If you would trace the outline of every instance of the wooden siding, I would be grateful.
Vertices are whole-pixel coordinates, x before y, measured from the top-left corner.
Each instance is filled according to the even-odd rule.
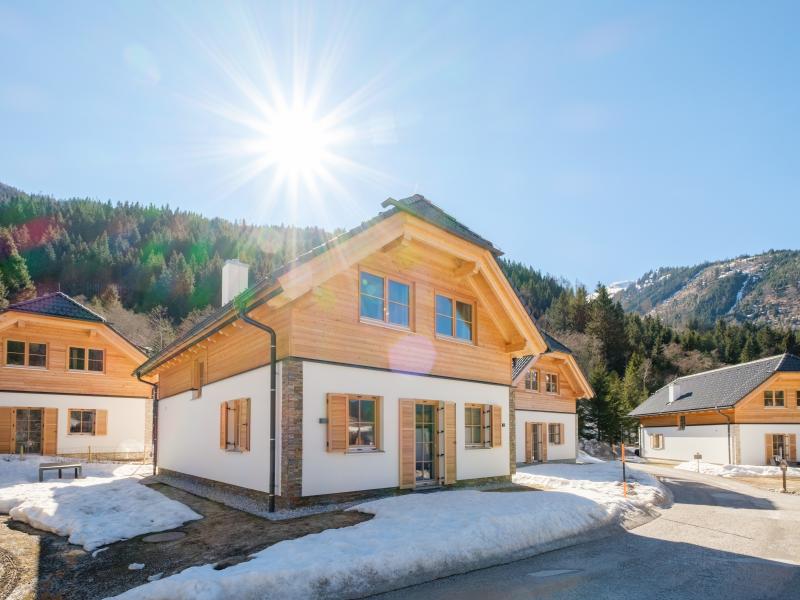
[[[208,384],[269,364],[270,338],[267,333],[242,321],[237,321],[205,341],[191,347],[155,371],[159,378],[159,398],[164,399],[193,388],[194,363],[201,359],[205,364],[205,383]],[[249,313],[251,317],[276,329],[278,347],[277,354],[279,359],[289,356],[291,345],[289,321],[291,313],[288,307],[274,310],[261,306]]]
[[[797,404],[797,393],[800,388],[800,373],[777,373],[738,403],[735,408],[735,423],[800,423],[800,409]],[[766,390],[776,391],[780,390],[784,391],[785,407],[764,407],[764,394]]]
[[[715,411],[703,411],[701,412],[675,413],[645,417],[640,417],[640,424],[644,427],[664,427],[679,426],[680,415],[686,417],[686,426],[701,425],[728,424],[726,418]],[[730,409],[721,411],[731,419],[731,423],[733,423],[733,411]]]
[[[11,311],[0,315],[0,361],[0,390],[11,391],[145,397],[150,397],[150,387],[136,380],[131,372],[145,359],[143,354],[139,359],[119,346],[126,343],[103,324],[48,317],[31,316]],[[47,368],[41,368],[6,366],[6,340],[47,344]],[[77,372],[68,370],[68,353],[71,346],[104,350],[105,372]]]
[[[380,275],[401,277],[413,282],[412,305],[412,325],[410,329],[401,329],[380,324],[362,322],[359,317],[358,293],[359,285],[359,265],[348,268],[316,288],[294,305],[291,319],[293,356],[419,373],[431,374],[504,384],[510,384],[510,356],[506,351],[506,343],[482,303],[476,299],[470,287],[453,279],[454,261],[431,250],[423,251],[412,244],[386,253],[378,253],[361,262],[360,269]],[[476,304],[474,343],[467,343],[439,337],[435,334],[434,309],[435,294],[439,291],[474,300]]]
[[[525,388],[525,375],[521,376],[514,388],[515,406],[517,410],[535,410],[553,412],[575,413],[579,387],[566,363],[551,356],[541,355],[530,368],[539,370],[539,391],[533,391]],[[545,392],[545,373],[557,373],[559,381],[559,389],[557,394]]]

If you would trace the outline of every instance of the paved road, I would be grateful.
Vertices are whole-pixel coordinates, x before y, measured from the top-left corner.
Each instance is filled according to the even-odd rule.
[[[788,599],[800,598],[800,497],[762,491],[726,480],[648,466],[639,467],[660,476],[674,496],[674,504],[660,511],[661,517],[628,532],[616,532],[608,537],[513,563],[444,579],[382,595],[380,600],[443,599],[546,598],[550,599],[729,600],[772,598]]]

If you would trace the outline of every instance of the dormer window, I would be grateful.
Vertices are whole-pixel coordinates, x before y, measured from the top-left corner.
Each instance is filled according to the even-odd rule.
[[[525,389],[535,391],[539,391],[539,373],[537,369],[530,369],[526,375],[525,380]]]
[[[386,277],[379,276],[365,271],[361,271],[359,288],[360,302],[360,319],[368,321],[379,321],[391,325],[403,328],[410,328],[411,316],[411,288],[410,284]]]

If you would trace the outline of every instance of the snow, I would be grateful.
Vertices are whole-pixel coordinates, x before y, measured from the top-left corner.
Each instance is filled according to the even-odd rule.
[[[128,565],[128,570],[140,570],[144,569],[145,565],[146,564],[140,563],[132,563]]]
[[[84,478],[75,480],[66,474],[64,479],[53,478],[38,483],[38,466],[40,462],[53,462],[59,459],[52,457],[38,457],[21,460],[15,456],[0,455],[0,512],[9,514],[12,518],[27,523],[33,527],[69,537],[69,542],[83,546],[85,550],[92,551],[111,543],[143,534],[175,528],[188,521],[203,518],[187,507],[137,482],[142,476],[150,474],[151,467],[142,465],[84,464]]]
[[[780,467],[774,466],[740,465],[719,465],[700,461],[699,466],[699,473],[727,477],[779,477],[783,475]],[[688,461],[679,464],[674,468],[687,471],[698,472],[698,461]],[[800,477],[800,468],[790,467],[787,470],[787,477]]]
[[[522,468],[513,479],[520,486],[548,487],[554,491],[483,492],[475,490],[458,490],[404,495],[367,502],[350,509],[374,515],[373,519],[351,527],[329,530],[273,545],[254,555],[250,560],[217,571],[212,564],[189,568],[180,573],[128,591],[117,597],[126,600],[257,598],[281,598],[362,596],[539,553],[562,539],[580,535],[601,526],[617,522],[666,498],[666,492],[651,475],[636,472],[628,499],[622,498],[619,464],[605,463],[588,465],[544,465]]]
[[[605,461],[601,459],[593,457],[582,450],[578,450],[578,456],[576,462],[580,464],[593,464],[604,463]]]

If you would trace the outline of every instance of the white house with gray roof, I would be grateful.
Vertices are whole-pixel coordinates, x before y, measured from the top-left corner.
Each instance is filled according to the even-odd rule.
[[[631,413],[640,423],[640,453],[646,459],[656,461],[688,461],[700,454],[704,461],[713,463],[757,465],[774,464],[782,458],[791,463],[797,463],[797,438],[800,433],[800,358],[791,354],[783,354],[738,365],[725,367],[679,378],[656,392]]]

